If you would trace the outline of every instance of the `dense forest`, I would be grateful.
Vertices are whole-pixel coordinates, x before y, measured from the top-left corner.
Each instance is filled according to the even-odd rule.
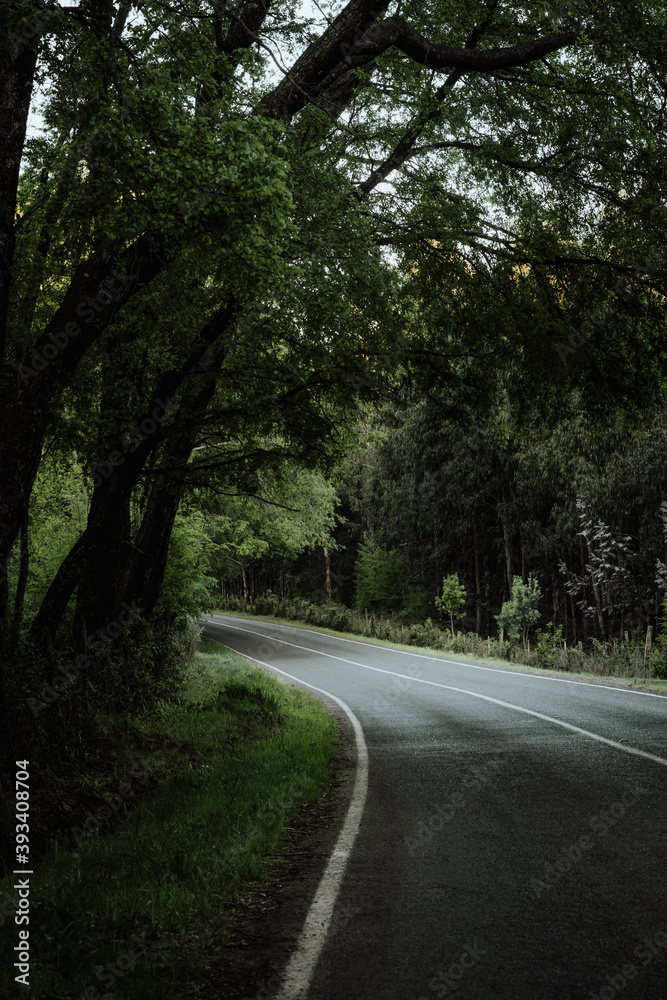
[[[196,634],[196,615],[231,595],[254,600],[267,592],[419,619],[434,617],[443,579],[456,573],[466,591],[460,626],[488,636],[517,576],[540,584],[539,615],[571,642],[608,641],[657,625],[667,585],[665,483],[667,453],[665,287],[666,8],[659,2],[408,3],[362,0],[308,7],[257,0],[164,2],[11,0],[0,11],[0,132],[4,148],[0,171],[0,724],[4,768],[40,743],[69,752],[96,714],[146,711],[176,690],[183,651]]]
[[[326,585],[326,563],[322,549],[295,561],[266,556],[251,562],[246,572],[253,585],[252,594],[232,579],[220,580],[221,591],[257,597],[267,589],[281,597],[294,596],[320,600],[328,596],[342,603],[414,621],[437,615],[433,605],[444,575],[457,573],[468,595],[458,626],[485,636],[497,633],[496,619],[502,603],[510,599],[513,578],[534,576],[539,582],[541,623],[552,622],[566,641],[623,639],[626,631],[645,634],[648,624],[655,634],[665,593],[666,512],[662,509],[667,465],[667,429],[663,412],[642,423],[617,412],[607,424],[590,420],[573,396],[550,426],[543,421],[519,428],[507,410],[500,410],[483,425],[471,429],[437,414],[427,399],[386,413],[377,432],[362,427],[360,446],[350,452],[337,484],[339,525],[333,533],[337,546],[330,554],[330,595]],[[364,591],[363,552],[369,548],[382,563],[381,582]]]

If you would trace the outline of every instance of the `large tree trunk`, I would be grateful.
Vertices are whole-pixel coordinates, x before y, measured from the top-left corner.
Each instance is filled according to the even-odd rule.
[[[132,546],[130,528],[130,497],[134,484],[124,481],[117,489],[99,490],[99,497],[94,495],[88,522],[88,529],[90,542],[85,566],[79,582],[73,629],[73,637],[78,648],[85,649],[87,638],[102,630],[106,631],[108,626],[117,616],[122,600],[120,585],[122,574]]]
[[[132,452],[125,454],[122,464],[95,489],[85,534],[88,538],[78,594],[73,636],[78,647],[85,647],[87,637],[107,628],[122,612],[125,619],[128,607],[150,615],[158,600],[164,577],[170,537],[182,492],[182,482],[198,432],[197,427],[215,392],[215,374],[229,349],[229,333],[235,318],[234,308],[228,307],[218,312],[201,334],[212,341],[221,335],[222,343],[211,344],[200,366],[200,373],[210,375],[204,388],[185,397],[167,430],[158,429]],[[132,493],[144,472],[147,459],[165,434],[169,434],[160,455],[161,470],[150,487],[141,525],[135,539],[130,538],[130,501]],[[62,596],[58,606],[64,610]]]
[[[155,484],[151,490],[142,523],[131,553],[129,573],[126,566],[124,585],[124,601],[145,615],[150,616],[154,610],[160,595],[167,563],[170,539],[181,496],[181,490],[162,484]]]
[[[183,491],[183,480],[191,453],[196,442],[194,433],[185,433],[168,442],[161,463],[166,473],[151,484],[141,525],[128,556],[120,583],[123,601],[139,608],[147,616],[153,613],[160,595],[167,563],[170,539]],[[214,391],[212,386],[199,394],[196,401],[190,401],[190,407],[205,407]]]
[[[38,47],[36,39],[22,37],[23,19],[19,22],[6,11],[3,21],[6,31],[0,38],[0,133],[2,139],[2,154],[0,158],[0,367],[5,366],[7,346],[7,320],[13,285],[13,271],[16,243],[16,230],[15,223],[20,165],[24,147],[29,109],[37,61]],[[14,741],[14,733],[7,698],[7,644],[13,639],[15,630],[7,631],[8,599],[7,569],[10,552],[17,533],[27,517],[27,501],[8,543],[0,544],[0,761],[3,773],[8,773],[13,761],[20,752]],[[3,519],[4,512],[0,503],[0,523]],[[12,490],[14,483],[10,482],[7,487]],[[12,433],[8,427],[5,433]]]
[[[69,601],[80,581],[89,551],[92,549],[92,534],[86,530],[79,538],[61,564],[44,597],[30,628],[30,638],[37,648],[45,648],[53,641]]]

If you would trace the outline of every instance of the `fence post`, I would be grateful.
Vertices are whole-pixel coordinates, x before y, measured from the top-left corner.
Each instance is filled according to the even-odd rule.
[[[652,633],[652,628],[653,628],[650,624],[647,628],[645,644],[644,655],[644,660],[646,662],[647,654],[651,647]]]

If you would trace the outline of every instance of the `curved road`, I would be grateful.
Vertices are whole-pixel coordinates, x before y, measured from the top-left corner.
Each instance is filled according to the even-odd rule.
[[[667,697],[430,657],[258,621],[207,615],[204,634],[343,703],[359,723],[368,751],[368,788],[366,797],[359,778],[345,826],[348,838],[327,869],[331,882],[322,885],[282,988],[271,995],[282,1000],[420,1000],[452,996],[467,1000],[663,1000],[667,995]],[[326,933],[328,905],[334,906],[332,933]]]

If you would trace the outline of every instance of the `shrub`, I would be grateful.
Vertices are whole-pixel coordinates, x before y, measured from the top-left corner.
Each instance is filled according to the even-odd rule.
[[[558,649],[562,648],[563,644],[562,626],[554,627],[553,622],[548,622],[545,630],[537,630],[536,637],[536,643],[534,651],[537,665],[543,668],[553,667],[555,662],[555,656]]]
[[[537,581],[531,574],[529,582],[525,585],[519,576],[515,576],[513,582],[511,600],[503,603],[500,614],[496,617],[499,627],[503,628],[512,643],[516,644],[521,637],[524,649],[526,649],[529,629],[539,619],[540,614],[535,606],[542,596]]]

